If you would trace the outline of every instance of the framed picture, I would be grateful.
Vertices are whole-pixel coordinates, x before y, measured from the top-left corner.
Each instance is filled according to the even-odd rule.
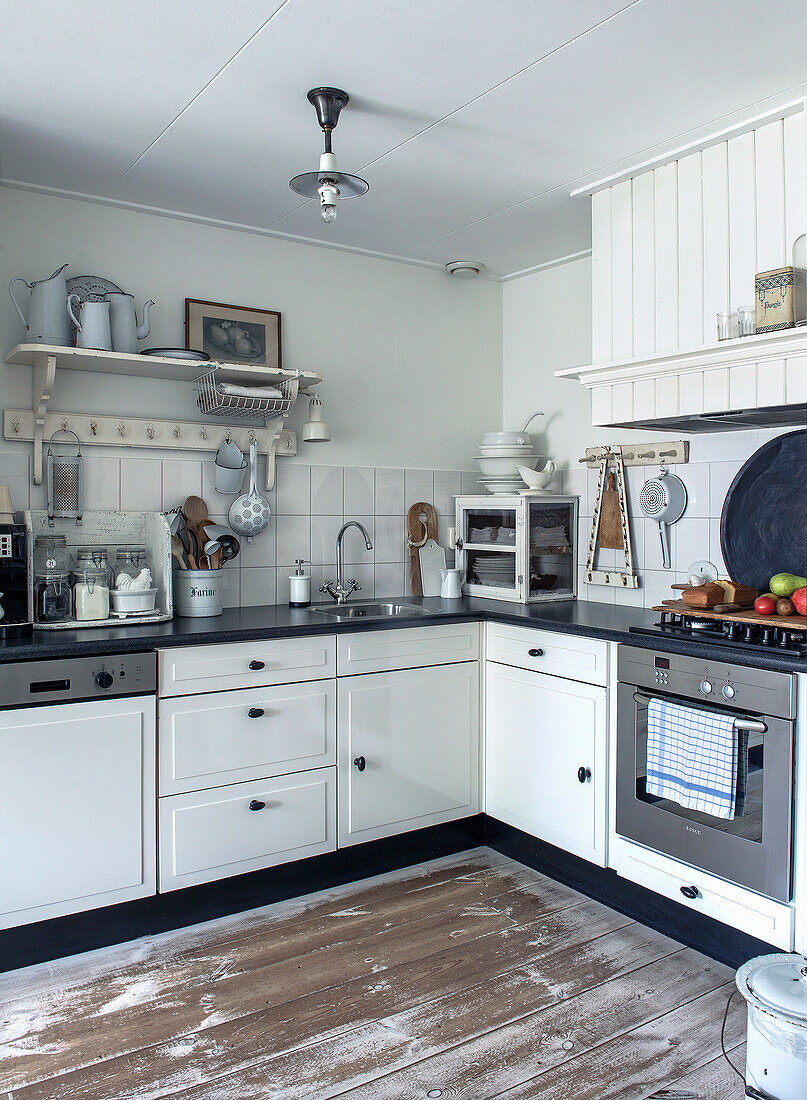
[[[281,316],[279,312],[185,298],[185,314],[186,348],[207,352],[213,360],[242,364],[263,365],[272,368],[282,368],[281,343]]]

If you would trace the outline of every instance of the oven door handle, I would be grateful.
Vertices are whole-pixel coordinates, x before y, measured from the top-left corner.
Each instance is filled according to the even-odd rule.
[[[734,726],[735,730],[760,734],[764,734],[768,732],[768,726],[762,721],[750,718],[738,717],[734,721]],[[633,697],[636,702],[649,703],[653,697],[642,692],[633,692]]]

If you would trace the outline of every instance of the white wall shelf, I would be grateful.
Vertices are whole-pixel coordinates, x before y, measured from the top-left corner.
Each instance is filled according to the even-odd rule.
[[[57,413],[49,408],[57,371],[64,369],[193,382],[211,365],[206,362],[78,348],[33,344],[20,344],[7,353],[6,364],[31,367],[33,374],[32,410],[4,410],[4,435],[6,439],[33,441],[33,481],[41,485],[43,477],[43,443],[53,432],[67,425],[77,434],[81,443],[186,450],[216,450],[228,431],[227,425],[217,416],[215,426],[208,420],[198,422]],[[299,392],[313,388],[323,380],[321,374],[254,365],[222,364],[219,373],[220,380],[247,385],[273,385],[286,382],[291,384],[295,400]],[[274,488],[276,454],[297,454],[296,434],[284,430],[287,410],[254,428],[261,452],[267,455],[266,490]],[[233,437],[247,436],[248,428],[229,429]]]

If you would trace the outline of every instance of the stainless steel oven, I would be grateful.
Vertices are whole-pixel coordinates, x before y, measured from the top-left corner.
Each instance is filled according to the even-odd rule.
[[[791,899],[791,851],[795,704],[795,677],[788,673],[753,668],[619,644],[618,649],[618,695],[616,785],[616,829],[620,836],[783,902]],[[666,699],[688,707],[733,715],[741,767],[748,769],[744,803],[733,818],[720,818],[650,794],[647,789],[648,704],[651,698]]]

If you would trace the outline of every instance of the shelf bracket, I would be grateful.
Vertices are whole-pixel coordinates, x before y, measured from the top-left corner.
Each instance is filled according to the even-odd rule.
[[[33,363],[33,392],[32,409],[34,417],[33,448],[33,480],[36,485],[41,485],[43,481],[43,454],[45,427],[48,403],[52,393],[56,372],[56,354],[43,354],[35,355]]]

